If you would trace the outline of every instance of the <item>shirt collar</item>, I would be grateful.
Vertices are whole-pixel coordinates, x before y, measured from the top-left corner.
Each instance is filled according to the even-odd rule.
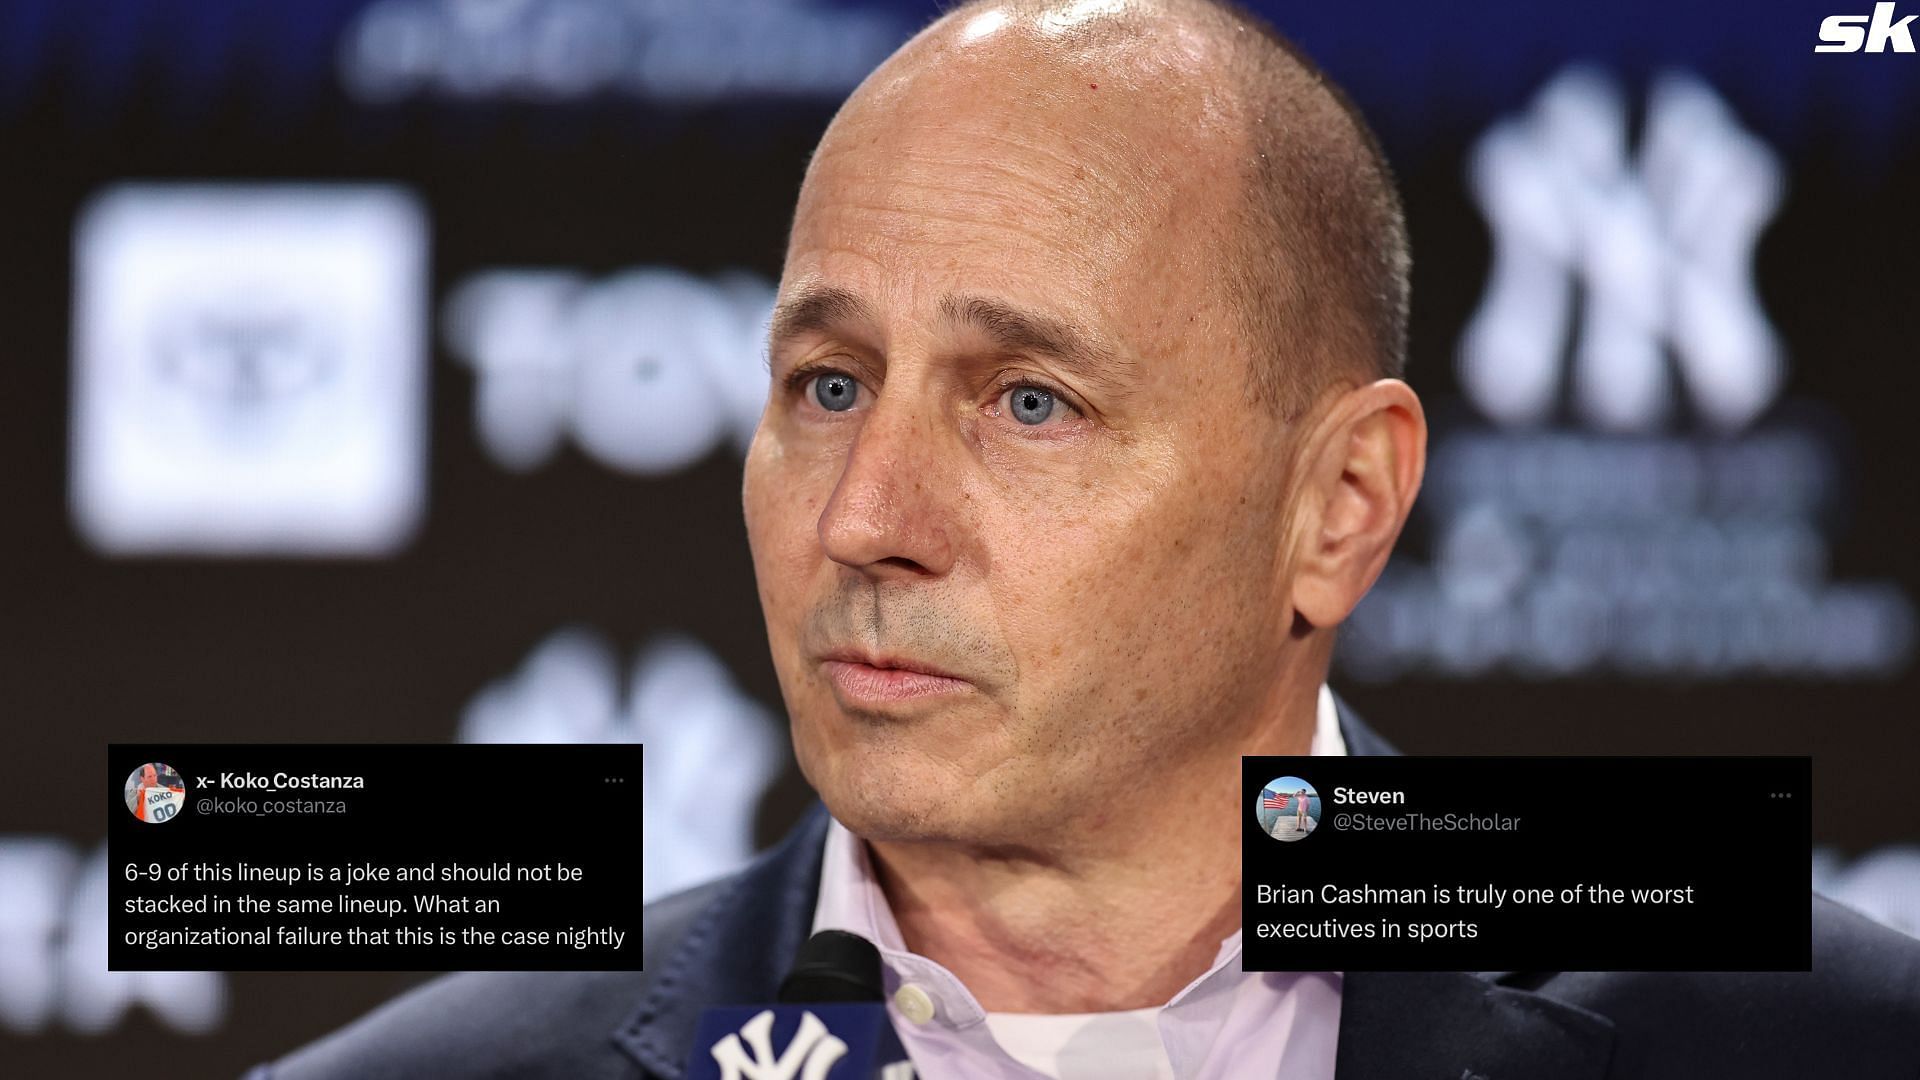
[[[909,981],[927,989],[935,1001],[934,1020],[951,1027],[965,1027],[984,1021],[984,1011],[959,979],[937,962],[908,951],[872,866],[866,845],[835,819],[829,822],[812,933],[831,928],[854,932],[874,942],[881,955],[888,994]],[[1317,695],[1316,722],[1309,750],[1313,756],[1345,756],[1348,750],[1340,727],[1337,707],[1331,689],[1323,682]],[[1212,967],[1169,1001],[1173,1005],[1225,973],[1240,975],[1241,932],[1237,929],[1222,942]]]
[[[1333,693],[1327,684],[1322,683],[1317,695],[1316,725],[1309,752],[1312,756],[1347,756],[1348,750],[1340,726],[1338,709]]]

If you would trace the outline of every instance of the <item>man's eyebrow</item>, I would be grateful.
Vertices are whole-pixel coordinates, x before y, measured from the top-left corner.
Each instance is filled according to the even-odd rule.
[[[1133,365],[1069,323],[1045,314],[1024,310],[1006,302],[987,297],[950,294],[941,300],[940,311],[945,320],[982,331],[1002,350],[1045,354],[1085,380],[1118,389]],[[769,323],[768,341],[770,355],[784,342],[806,333],[832,333],[854,323],[877,324],[876,309],[861,295],[845,287],[813,284],[802,286],[777,305]]]
[[[941,312],[950,321],[975,327],[989,336],[1003,349],[1046,354],[1087,379],[1110,385],[1130,369],[1115,353],[1065,322],[1043,314],[1023,310],[996,299],[974,296],[948,295],[941,302]]]
[[[876,322],[872,306],[856,292],[836,286],[806,285],[777,305],[769,324],[768,341],[772,347],[799,335],[811,332],[827,332],[850,322]]]

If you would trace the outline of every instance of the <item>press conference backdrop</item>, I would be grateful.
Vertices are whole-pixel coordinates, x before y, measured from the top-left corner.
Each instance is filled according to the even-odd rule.
[[[198,0],[193,4],[10,0],[0,8],[0,281],[7,390],[0,401],[6,535],[0,701],[8,784],[0,806],[0,1053],[11,1075],[109,1076],[135,1061],[190,1062],[194,1075],[229,1073],[330,1028],[415,981],[411,976],[106,972],[98,756],[108,740],[645,741],[646,883],[653,895],[724,872],[779,836],[810,798],[787,749],[739,512],[739,462],[766,391],[760,341],[805,156],[842,97],[934,10],[924,4],[810,0]],[[1910,933],[1920,929],[1920,804],[1914,793],[1919,504],[1913,494],[1920,67],[1900,12],[1860,7],[1858,51],[1816,53],[1822,19],[1851,7],[1657,4],[1403,3],[1264,7],[1350,89],[1381,132],[1407,196],[1416,257],[1410,376],[1434,424],[1428,480],[1399,553],[1343,634],[1333,683],[1386,735],[1410,753],[1780,753],[1816,758],[1814,885]]]

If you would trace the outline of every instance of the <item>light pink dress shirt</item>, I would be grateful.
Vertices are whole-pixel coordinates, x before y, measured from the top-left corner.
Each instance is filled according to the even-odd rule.
[[[1222,942],[1213,966],[1157,1010],[1157,1031],[1164,1055],[1145,1053],[1137,1068],[1115,1068],[1110,1056],[1091,1067],[1105,1080],[1166,1076],[1168,1064],[1177,1080],[1333,1080],[1343,978],[1336,972],[1257,973],[1240,970],[1241,934],[1237,931]],[[960,980],[940,964],[907,950],[862,842],[835,820],[829,827],[813,929],[844,929],[873,940],[881,953],[889,1014],[922,1080],[1026,1080],[1056,1075],[1024,1064],[997,1041],[984,1011]],[[1321,686],[1311,754],[1343,756],[1346,752],[1331,691]],[[1060,1018],[1067,1024],[1084,1023],[1087,1043],[1112,1045],[1106,1032],[1144,1024],[1151,1011]],[[1068,1057],[1060,1075],[1067,1080],[1093,1073],[1074,1070]],[[1021,1017],[1015,1023],[1027,1027],[1031,1018]]]

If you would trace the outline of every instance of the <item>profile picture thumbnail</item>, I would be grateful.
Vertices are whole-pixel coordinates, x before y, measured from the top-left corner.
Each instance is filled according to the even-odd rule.
[[[1311,784],[1297,776],[1283,776],[1269,782],[1261,792],[1256,812],[1261,829],[1276,840],[1295,841],[1310,835],[1316,828],[1321,815],[1321,800]]]
[[[124,788],[124,799],[129,810],[137,819],[150,823],[161,823],[172,819],[183,809],[186,799],[186,784],[178,772],[167,764],[157,762],[141,765],[128,776]]]

